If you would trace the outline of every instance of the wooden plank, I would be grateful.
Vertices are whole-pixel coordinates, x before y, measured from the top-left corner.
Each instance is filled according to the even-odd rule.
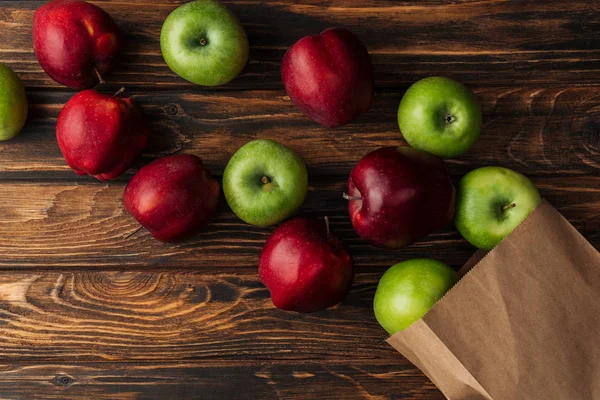
[[[247,141],[258,138],[273,138],[300,152],[307,163],[310,177],[321,175],[346,175],[363,155],[379,147],[397,145],[402,142],[396,119],[398,105],[403,91],[378,91],[372,109],[353,123],[332,130],[315,123],[300,113],[282,91],[206,92],[187,92],[181,93],[155,92],[144,94],[133,90],[134,97],[144,108],[151,125],[152,134],[144,163],[151,158],[179,151],[194,153],[203,158],[209,169],[219,176],[232,154]],[[498,165],[521,170],[529,175],[582,174],[600,174],[600,86],[583,86],[474,88],[484,109],[484,124],[481,138],[468,153],[456,160],[449,160],[453,173],[461,175],[481,165]],[[74,175],[65,162],[56,143],[55,134],[56,119],[63,105],[70,97],[70,93],[30,92],[30,118],[24,132],[12,140],[0,143],[0,179],[75,179]],[[121,179],[129,180],[132,171]]]
[[[0,186],[0,268],[11,269],[77,267],[98,269],[147,268],[201,268],[203,272],[254,272],[261,249],[273,228],[253,227],[242,222],[223,204],[215,219],[202,234],[184,243],[175,245],[157,242],[144,230],[135,233],[138,227],[136,221],[123,210],[121,199],[124,183],[101,184],[92,182],[70,183],[4,182]],[[307,199],[299,211],[300,215],[321,217],[327,214],[333,230],[346,244],[359,271],[381,271],[395,263],[407,258],[429,256],[444,260],[452,265],[461,266],[475,250],[450,227],[400,251],[383,250],[371,246],[359,238],[353,230],[347,212],[347,202],[340,197],[346,187],[344,178],[312,179]],[[553,204],[596,246],[600,246],[600,176],[545,177],[541,176],[533,179],[545,197]]]
[[[122,362],[131,361],[157,362],[198,361],[226,361],[257,364],[274,360],[319,363],[351,363],[378,360],[383,363],[396,364],[400,357],[385,341],[386,333],[376,322],[372,310],[372,298],[380,274],[358,274],[351,292],[342,305],[315,314],[300,314],[278,310],[272,305],[267,289],[260,283],[256,272],[245,274],[206,274],[181,268],[179,271],[49,272],[14,272],[0,276],[0,362],[34,361],[60,363],[98,361]]]
[[[423,375],[399,355],[397,363],[387,364],[338,364],[332,363],[324,364],[301,361],[297,363],[269,363],[247,365],[243,362],[225,363],[207,363],[113,364],[101,363],[73,364],[21,364],[0,366],[0,394],[1,398],[78,400],[101,399],[119,400],[152,399],[257,399],[348,399],[402,399],[411,400],[424,399],[435,400],[444,398],[432,384],[424,379]]]
[[[524,2],[496,1],[420,1],[386,2],[352,0],[296,2],[289,0],[266,2],[255,0],[227,1],[245,26],[251,45],[251,59],[243,74],[225,88],[280,88],[280,63],[285,51],[298,39],[332,26],[345,26],[356,32],[367,45],[374,61],[378,86],[387,87],[405,86],[427,75],[448,75],[469,84],[496,84],[507,81],[515,84],[596,83],[600,64],[600,36],[596,36],[600,3],[587,0],[574,0],[567,3],[536,0]],[[168,69],[159,51],[159,35],[163,20],[182,1],[164,0],[124,0],[96,2],[112,14],[127,36],[127,45],[121,64],[108,79],[112,84],[143,88],[193,88]],[[33,13],[44,1],[4,1],[0,2],[0,61],[13,67],[30,87],[61,87],[45,75],[35,59],[31,43],[31,24]]]

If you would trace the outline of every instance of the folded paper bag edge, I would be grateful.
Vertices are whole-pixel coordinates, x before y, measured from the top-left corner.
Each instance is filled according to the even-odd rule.
[[[541,203],[508,235],[491,251],[477,250],[474,254],[458,271],[459,280],[422,318],[403,330],[396,333],[388,338],[386,342],[399,352],[425,374],[440,390],[447,398],[455,400],[495,400],[491,396],[479,382],[431,329],[427,324],[425,317],[443,301],[451,291],[455,291],[465,277],[478,267],[483,264],[485,259],[503,242],[522,226],[534,213],[540,209],[549,207],[553,209],[552,205],[543,199]],[[418,346],[422,357],[418,356],[412,349]],[[427,369],[426,364],[420,360],[427,358],[427,364],[432,367]],[[423,349],[423,343],[429,343],[427,349]],[[441,354],[443,361],[437,362]],[[451,375],[446,371],[454,371]]]
[[[473,400],[494,400],[476,379],[444,344],[422,319],[412,324],[407,328],[389,337],[386,341],[412,363],[420,369],[441,391],[448,399]],[[421,363],[422,356],[430,360],[435,359],[435,363]],[[411,350],[418,345],[421,357]],[[451,376],[448,371],[452,371]]]

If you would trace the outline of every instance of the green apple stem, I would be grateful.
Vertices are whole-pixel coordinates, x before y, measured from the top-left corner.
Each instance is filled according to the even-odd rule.
[[[448,114],[446,114],[444,119],[446,124],[449,124],[455,121],[456,119],[457,118],[452,115]]]
[[[502,210],[505,211],[512,208],[516,207],[516,205],[517,204],[513,203],[511,204],[510,204],[502,206]]]
[[[201,46],[205,46],[207,44],[207,40],[203,37],[202,37],[199,42]]]
[[[125,88],[123,87],[117,91],[113,96],[114,97],[116,97],[121,94],[125,91]]]
[[[99,82],[99,84],[104,84],[106,83],[103,79],[99,72],[95,67],[94,70],[94,71],[98,78]]]
[[[261,181],[262,185],[262,190],[266,192],[270,192],[271,191],[275,188],[275,184],[272,181],[268,176],[263,176],[260,181]]]
[[[346,194],[348,193],[343,193],[342,197],[346,200],[350,201],[357,200],[362,200],[362,197],[358,196],[353,196]]]

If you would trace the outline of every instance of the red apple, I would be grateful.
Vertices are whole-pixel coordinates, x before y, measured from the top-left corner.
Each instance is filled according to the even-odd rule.
[[[158,159],[143,167],[137,172],[126,187],[123,198],[125,209],[158,240],[165,242],[176,242],[184,240],[198,233],[207,223],[215,212],[219,201],[220,185],[215,179],[211,178],[210,172],[205,168],[200,158],[194,155],[186,154],[178,154]]]
[[[317,35],[304,37],[297,42],[285,54],[282,65],[282,79],[289,97],[300,110],[310,118],[321,124],[331,127],[346,124],[370,108],[373,97],[374,86],[373,69],[367,49],[357,36],[345,29],[337,28],[330,28]]]
[[[69,166],[79,175],[91,175],[102,181],[114,179],[126,171],[132,164],[146,146],[148,131],[142,110],[129,99],[103,95],[93,90],[86,90],[75,95],[66,103],[59,115],[56,130],[58,144]]]
[[[40,64],[49,76],[57,82],[69,87],[77,89],[86,89],[91,88],[98,84],[101,78],[111,71],[122,44],[122,34],[115,22],[109,14],[95,5],[79,0],[54,0],[44,5],[37,10],[34,16],[33,27],[33,44],[36,55]]]
[[[259,277],[269,290],[274,305],[281,309],[307,313],[325,309],[341,302],[350,289],[353,277],[353,268],[351,258],[342,244],[330,231],[326,220],[310,218],[294,218],[284,223],[277,228],[266,242],[259,261]]]
[[[363,238],[377,246],[391,248],[402,248],[446,225],[453,219],[455,193],[446,163],[438,157],[417,149],[405,146],[381,148],[368,154],[359,161],[352,171],[348,183],[348,194],[344,196],[349,200],[349,213],[355,230]]]

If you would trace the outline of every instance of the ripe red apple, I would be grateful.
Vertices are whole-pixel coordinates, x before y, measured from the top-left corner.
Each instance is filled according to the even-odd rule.
[[[327,220],[311,218],[295,218],[285,222],[276,229],[266,242],[259,261],[259,274],[261,281],[268,287],[274,305],[281,309],[307,313],[325,309],[341,302],[350,289],[353,277],[353,268],[351,258],[341,242],[329,230]]]
[[[391,248],[400,248],[408,245],[448,224],[453,219],[455,193],[446,163],[438,157],[417,149],[405,146],[381,148],[368,154],[359,161],[352,171],[348,183],[348,194],[343,196],[349,200],[349,213],[355,230],[362,237],[377,246]]]
[[[194,155],[186,154],[178,154],[158,159],[143,167],[137,172],[126,187],[123,198],[125,209],[158,240],[165,242],[176,242],[184,240],[196,234],[204,227],[215,212],[219,202],[220,186],[218,182],[211,177],[210,173],[204,166],[200,158]]]
[[[282,79],[287,93],[296,106],[310,118],[321,124],[331,127],[346,124],[370,108],[373,97],[374,86],[373,69],[367,49],[357,36],[345,29],[337,28],[329,28],[318,35],[306,36],[294,44],[285,54],[282,65]]]
[[[58,144],[69,166],[79,175],[89,174],[102,181],[114,179],[126,171],[145,148],[147,141],[148,131],[142,110],[129,99],[103,95],[93,90],[87,90],[78,93],[67,102],[59,114],[56,130]]]
[[[77,89],[88,89],[97,85],[103,76],[109,73],[113,68],[122,43],[122,33],[110,15],[99,7],[81,0],[54,0],[44,5],[37,10],[34,16],[33,27],[33,44],[36,55],[41,66],[52,79],[66,86]]]

